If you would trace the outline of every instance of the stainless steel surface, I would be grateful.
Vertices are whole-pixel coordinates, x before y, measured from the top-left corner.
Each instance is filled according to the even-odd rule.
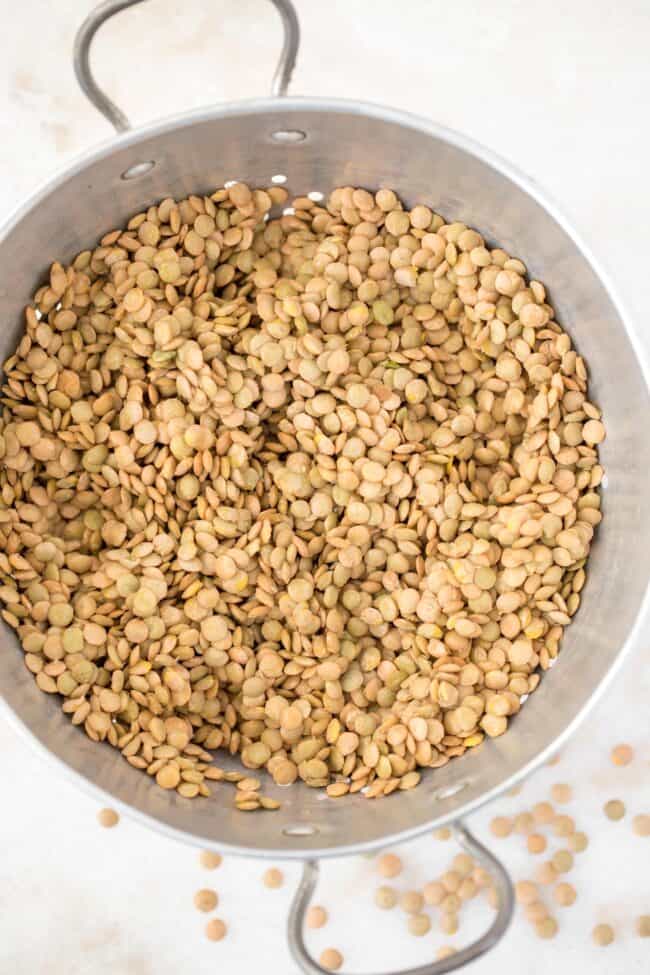
[[[461,844],[492,876],[497,897],[497,912],[491,925],[479,939],[457,951],[452,956],[421,966],[401,970],[399,975],[442,975],[454,971],[479,958],[494,946],[505,933],[512,919],[514,908],[514,892],[509,876],[500,861],[474,837],[464,824],[458,822],[454,827],[454,833]],[[302,877],[290,909],[287,928],[289,946],[293,959],[306,975],[328,975],[329,970],[322,967],[310,954],[305,944],[303,931],[306,914],[318,881],[318,862],[308,859],[304,865]]]
[[[606,516],[593,550],[582,608],[566,636],[560,658],[503,736],[424,776],[420,787],[371,803],[358,794],[333,801],[301,784],[286,790],[265,782],[268,793],[282,800],[282,809],[268,816],[241,817],[232,807],[228,791],[220,788],[210,800],[193,802],[161,790],[107,746],[93,743],[61,713],[56,701],[40,693],[26,669],[13,632],[4,626],[0,656],[0,692],[11,715],[47,755],[98,796],[179,840],[235,853],[297,858],[337,855],[380,847],[458,818],[493,797],[546,759],[572,730],[605,685],[633,641],[650,575],[650,436],[643,421],[649,410],[648,384],[642,360],[616,299],[566,222],[536,188],[494,155],[455,133],[404,113],[350,101],[272,98],[194,112],[126,134],[83,158],[33,197],[0,234],[0,354],[9,355],[22,331],[22,311],[53,258],[69,259],[158,198],[208,192],[228,179],[243,179],[260,186],[281,175],[292,193],[325,192],[340,184],[393,187],[407,203],[425,202],[449,217],[466,222],[523,259],[533,275],[546,283],[559,317],[592,367],[592,394],[603,408],[609,436],[601,451],[608,478],[604,501]],[[85,26],[86,52],[93,33]],[[117,9],[115,1],[100,10]]]
[[[104,23],[116,14],[146,0],[105,0],[92,10],[79,29],[75,37],[73,56],[74,69],[79,84],[90,101],[113,126],[119,134],[129,130],[131,126],[129,120],[122,110],[104,93],[95,80],[90,63],[90,51],[95,34]],[[271,89],[272,96],[286,96],[297,57],[300,38],[299,24],[295,10],[290,0],[269,0],[280,14],[283,30],[283,46],[273,77]]]

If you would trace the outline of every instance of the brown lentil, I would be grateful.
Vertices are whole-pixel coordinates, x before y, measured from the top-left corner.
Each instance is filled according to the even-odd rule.
[[[529,881],[520,881],[515,884],[515,893],[517,902],[523,905],[527,905],[537,900],[539,892],[536,885]]]
[[[414,913],[409,916],[407,924],[409,932],[415,936],[422,936],[428,933],[431,928],[431,921],[428,915],[420,913]]]
[[[650,836],[650,815],[646,814],[639,814],[633,817],[632,824],[633,831],[640,837],[646,837]]]
[[[551,788],[551,796],[554,802],[561,804],[569,802],[572,797],[572,788],[567,784],[559,783],[553,785]]]
[[[205,930],[207,938],[212,941],[220,941],[226,936],[227,930],[227,925],[222,919],[213,918],[207,924]]]
[[[609,946],[614,940],[614,930],[611,925],[602,923],[595,926],[592,932],[593,941],[599,946]]]
[[[547,845],[547,840],[542,834],[534,833],[527,836],[527,847],[529,852],[536,855],[545,852]]]
[[[535,929],[537,936],[543,939],[552,939],[557,933],[558,927],[557,922],[554,918],[549,916],[539,921],[535,924]]]
[[[576,890],[571,884],[562,882],[556,885],[553,891],[553,895],[554,899],[559,906],[570,906],[576,901]]]
[[[418,891],[407,891],[400,897],[400,907],[408,914],[416,915],[420,913],[424,904],[424,899],[422,894]]]
[[[343,963],[343,956],[337,949],[331,948],[327,948],[321,953],[319,961],[322,967],[332,971],[338,971],[341,967]]]
[[[500,816],[492,819],[490,823],[490,830],[495,837],[502,838],[509,836],[513,828],[512,820],[506,817]]]
[[[583,852],[587,847],[589,843],[588,836],[583,832],[577,832],[570,836],[569,835],[567,842],[569,847],[572,852]]]
[[[619,744],[612,749],[610,755],[612,763],[618,766],[624,766],[630,764],[634,757],[634,749],[628,744]]]
[[[379,886],[375,893],[375,904],[382,909],[392,909],[397,904],[398,898],[397,892],[392,888],[386,885]]]
[[[546,861],[540,865],[535,872],[537,882],[544,885],[549,885],[555,882],[557,878],[557,871],[553,861]]]
[[[314,929],[318,929],[322,927],[327,923],[328,915],[326,909],[321,906],[315,905],[307,910],[306,921],[307,927]]]
[[[119,814],[114,810],[110,808],[102,808],[97,815],[98,821],[101,826],[107,828],[114,828],[119,822]]]
[[[388,853],[380,856],[377,862],[377,868],[379,873],[386,878],[392,878],[400,874],[403,868],[402,860],[396,854]]]
[[[636,930],[638,935],[643,938],[650,937],[650,915],[640,915],[636,921]]]
[[[215,909],[218,904],[218,894],[212,889],[205,888],[197,891],[194,897],[194,904],[197,909],[203,912],[209,912]]]
[[[551,862],[554,868],[557,873],[564,873],[569,871],[572,869],[574,862],[573,854],[567,850],[558,850],[552,855]]]
[[[614,799],[605,803],[603,810],[607,818],[613,821],[618,821],[624,818],[626,811],[625,804],[620,800]]]
[[[220,854],[210,851],[201,851],[199,859],[201,866],[209,870],[217,869],[222,864],[222,857]]]
[[[263,875],[263,882],[265,886],[272,889],[276,889],[282,887],[284,882],[284,875],[278,868],[268,868]]]

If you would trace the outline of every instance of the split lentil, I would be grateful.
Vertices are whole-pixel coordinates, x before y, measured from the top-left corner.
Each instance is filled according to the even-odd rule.
[[[279,218],[269,212],[287,199],[281,186],[255,190],[237,182],[212,194],[152,205],[66,264],[55,263],[25,313],[25,333],[6,364],[0,418],[0,596],[3,619],[18,631],[28,667],[43,692],[59,695],[63,711],[93,740],[109,742],[132,765],[185,798],[210,795],[210,782],[225,776],[211,764],[215,749],[239,756],[247,771],[267,770],[279,785],[300,780],[335,797],[362,790],[370,798],[417,785],[420,769],[437,767],[502,733],[558,655],[562,634],[579,607],[591,541],[600,517],[598,446],[606,434],[597,408],[588,399],[586,365],[557,321],[542,283],[527,279],[524,265],[460,223],[447,223],[423,204],[407,211],[392,191],[337,188],[323,205],[304,197]],[[278,808],[255,788],[240,788],[234,803],[242,811]]]

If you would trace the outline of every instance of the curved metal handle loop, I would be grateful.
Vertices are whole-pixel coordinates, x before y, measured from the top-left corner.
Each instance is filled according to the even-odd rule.
[[[114,127],[118,133],[126,132],[131,126],[128,118],[96,83],[90,64],[90,49],[95,35],[102,24],[121,11],[144,1],[145,0],[103,0],[88,16],[79,28],[74,40],[74,69],[79,85],[90,101]],[[300,38],[299,24],[296,12],[291,0],[270,0],[280,15],[284,34],[283,45],[272,82],[272,95],[283,96],[287,93],[296,61]]]
[[[398,975],[442,975],[456,970],[476,959],[495,946],[504,934],[512,918],[514,907],[514,894],[509,875],[499,860],[477,840],[461,822],[453,825],[454,834],[462,846],[486,868],[493,878],[498,900],[497,913],[491,926],[477,941],[446,958],[421,966],[401,971]],[[288,942],[293,959],[305,975],[331,975],[309,953],[304,942],[303,927],[306,913],[318,880],[318,865],[316,861],[306,861],[300,883],[291,906],[288,921]]]

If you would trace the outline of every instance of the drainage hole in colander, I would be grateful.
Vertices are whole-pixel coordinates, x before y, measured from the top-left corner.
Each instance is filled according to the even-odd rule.
[[[309,199],[315,202],[320,202],[324,199],[324,195],[321,191],[317,191],[313,190],[315,191],[310,191],[307,195]]]
[[[434,800],[445,800],[453,797],[465,789],[469,784],[468,779],[460,782],[441,788],[434,793]]]
[[[273,141],[286,144],[292,144],[299,143],[305,140],[307,136],[305,132],[301,130],[277,130],[270,135]]]
[[[285,174],[276,174],[271,177],[271,182],[274,184],[282,184],[286,183],[288,178]]]
[[[285,827],[283,830],[284,835],[296,837],[303,837],[315,835],[318,833],[318,829],[314,826],[307,824],[296,824]]]
[[[126,180],[134,179],[145,175],[151,171],[156,164],[155,161],[148,161],[135,164],[127,168],[121,175],[121,179]]]

